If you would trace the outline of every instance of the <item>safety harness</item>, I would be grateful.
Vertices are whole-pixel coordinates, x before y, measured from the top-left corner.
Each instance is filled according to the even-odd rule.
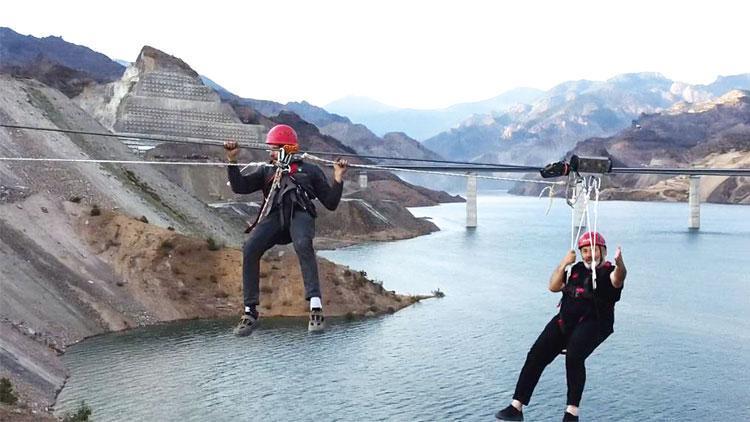
[[[260,211],[253,223],[249,224],[245,232],[248,233],[259,224],[262,219],[266,217],[275,206],[281,210],[280,214],[281,226],[286,227],[293,218],[297,206],[316,218],[317,214],[313,203],[314,195],[310,193],[298,182],[294,176],[299,170],[302,161],[294,156],[299,150],[298,145],[283,145],[277,152],[278,156],[272,163],[276,170],[265,182],[268,187],[267,194],[264,196]],[[284,209],[284,199],[289,193],[293,196],[290,200],[291,206],[289,220]]]

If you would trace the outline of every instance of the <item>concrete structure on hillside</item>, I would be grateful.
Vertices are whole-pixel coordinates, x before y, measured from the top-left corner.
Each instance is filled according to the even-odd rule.
[[[146,135],[178,139],[208,139],[218,141],[235,140],[243,144],[261,142],[263,126],[242,124],[231,106],[221,102],[219,96],[198,78],[181,72],[177,69],[169,71],[161,70],[139,72],[135,83],[119,105],[113,130],[116,132],[135,136]],[[128,141],[129,146],[140,151],[151,148],[159,142],[139,141]]]

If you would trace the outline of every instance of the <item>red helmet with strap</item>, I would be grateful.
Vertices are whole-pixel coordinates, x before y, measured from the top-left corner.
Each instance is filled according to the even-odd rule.
[[[298,145],[297,135],[293,128],[287,125],[279,124],[270,129],[267,135],[266,140],[266,144],[271,145],[277,146],[290,145]]]
[[[606,247],[606,242],[604,238],[601,234],[597,232],[588,231],[579,237],[577,244],[579,249],[585,246],[592,246],[592,236],[593,238],[593,243],[598,246],[602,247]]]

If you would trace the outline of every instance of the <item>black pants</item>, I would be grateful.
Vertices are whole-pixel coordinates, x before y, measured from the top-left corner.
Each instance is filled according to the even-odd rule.
[[[567,405],[579,406],[584,388],[586,376],[585,360],[610,334],[600,334],[599,324],[597,320],[585,320],[579,323],[565,336],[558,324],[558,316],[554,316],[546,326],[529,351],[517,383],[513,398],[528,406],[534,389],[545,367],[553,361],[560,353],[562,349],[566,349]]]
[[[287,228],[283,228],[277,211],[272,212],[263,219],[251,232],[243,248],[243,300],[245,306],[259,305],[259,280],[260,260],[263,254],[274,245],[287,243],[291,241],[298,257],[304,283],[306,299],[308,300],[312,297],[322,297],[320,292],[318,271],[313,242],[315,231],[315,220],[308,212],[297,210]]]

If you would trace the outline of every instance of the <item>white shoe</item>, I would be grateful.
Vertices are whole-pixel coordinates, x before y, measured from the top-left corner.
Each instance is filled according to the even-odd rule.
[[[325,330],[325,320],[322,309],[318,308],[310,310],[310,315],[308,327],[308,332],[317,332]]]

